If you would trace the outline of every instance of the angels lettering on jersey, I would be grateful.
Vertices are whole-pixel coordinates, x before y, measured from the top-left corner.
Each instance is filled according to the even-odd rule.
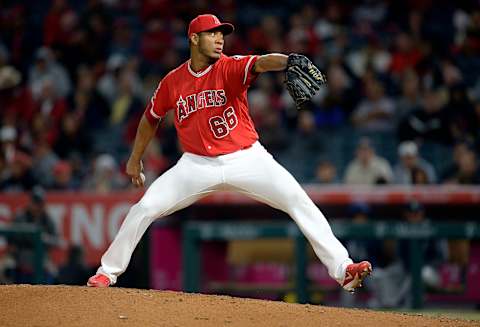
[[[218,90],[208,90],[202,91],[196,94],[192,94],[185,97],[185,99],[181,94],[176,102],[177,110],[177,118],[179,122],[181,122],[192,114],[198,110],[206,109],[216,107],[222,107],[227,103],[227,99],[226,95],[225,90],[222,89]]]
[[[249,113],[247,97],[247,89],[256,78],[257,74],[253,73],[252,69],[258,57],[253,55],[230,57],[223,55],[216,62],[201,71],[192,71],[189,60],[173,70],[163,78],[153,95],[148,108],[146,110],[148,120],[154,123],[172,110],[175,114],[174,122],[178,137],[183,151],[208,156],[214,156],[233,152],[251,145],[257,140],[258,136]]]

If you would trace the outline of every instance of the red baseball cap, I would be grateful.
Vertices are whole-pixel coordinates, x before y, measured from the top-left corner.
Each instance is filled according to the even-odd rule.
[[[191,21],[189,25],[188,32],[189,37],[194,33],[198,33],[211,30],[217,28],[221,28],[222,32],[226,35],[232,33],[234,30],[234,26],[229,23],[222,23],[215,15],[209,14],[204,14],[198,16]]]

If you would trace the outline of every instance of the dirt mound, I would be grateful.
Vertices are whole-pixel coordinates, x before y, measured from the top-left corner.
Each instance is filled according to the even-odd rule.
[[[473,322],[443,318],[432,318],[428,317],[350,309],[345,309],[238,298],[175,292],[116,288],[98,289],[84,287],[11,285],[0,287],[0,326],[143,326],[229,326],[257,326],[363,326],[479,326]]]

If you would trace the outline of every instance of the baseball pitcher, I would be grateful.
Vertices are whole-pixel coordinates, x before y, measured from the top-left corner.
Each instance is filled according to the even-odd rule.
[[[284,55],[278,54],[235,56],[231,57],[223,54],[224,37],[235,30],[232,24],[220,22],[216,15],[207,14],[198,16],[189,23],[188,33],[191,55],[190,59],[166,75],[160,82],[139,124],[131,155],[128,161],[126,170],[134,185],[141,187],[145,185],[141,158],[159,123],[170,110],[174,111],[177,134],[184,153],[176,165],[155,180],[138,203],[132,206],[112,243],[101,259],[101,265],[96,274],[89,279],[87,285],[94,287],[107,287],[116,283],[118,277],[126,270],[135,247],[148,227],[155,219],[169,215],[216,191],[237,191],[280,210],[290,215],[309,241],[318,257],[328,269],[329,275],[348,291],[353,291],[372,270],[370,262],[353,263],[343,245],[337,240],[324,216],[290,173],[277,163],[261,144],[249,113],[246,91],[260,73],[272,71],[286,71],[285,85],[298,107],[311,98],[326,80],[325,76],[304,56],[297,54]]]

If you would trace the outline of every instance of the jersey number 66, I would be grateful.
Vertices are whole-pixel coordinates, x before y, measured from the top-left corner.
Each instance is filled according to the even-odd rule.
[[[214,137],[219,139],[223,138],[228,135],[230,131],[234,129],[238,125],[238,120],[235,114],[234,110],[235,109],[231,106],[225,109],[222,116],[214,116],[209,119],[210,127],[213,133]]]

